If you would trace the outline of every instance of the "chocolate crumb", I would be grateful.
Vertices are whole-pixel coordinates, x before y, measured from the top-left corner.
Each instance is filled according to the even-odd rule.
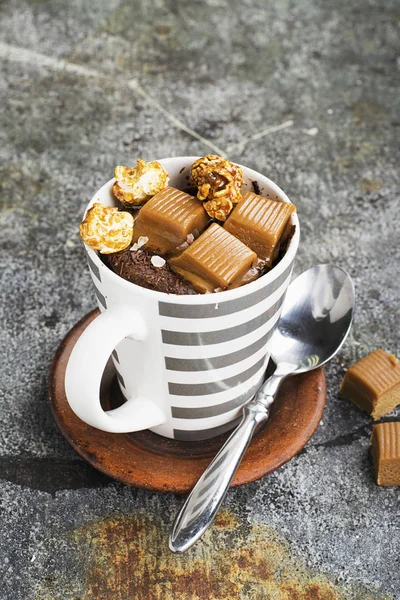
[[[257,181],[252,181],[253,190],[255,194],[260,195],[261,195],[260,189],[259,185]]]
[[[294,235],[296,229],[296,225],[292,225],[289,234],[286,239],[282,242],[279,249],[279,253],[277,259],[274,264],[273,267],[275,267],[280,261],[286,253],[287,250],[290,242]]]
[[[128,248],[119,252],[102,256],[104,263],[117,274],[128,281],[145,288],[167,293],[181,295],[193,295],[197,293],[191,285],[178,275],[171,270],[167,262],[161,267],[154,266],[151,261],[156,254],[142,248],[133,253]]]
[[[197,191],[198,191],[197,187],[196,187],[192,185],[189,185],[182,190],[182,191],[192,196],[196,197],[197,195]]]

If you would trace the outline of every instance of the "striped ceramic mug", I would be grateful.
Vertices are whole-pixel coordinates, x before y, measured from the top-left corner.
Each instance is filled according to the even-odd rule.
[[[88,262],[101,314],[88,326],[74,347],[67,366],[65,388],[70,406],[79,417],[90,425],[109,432],[130,432],[148,428],[160,435],[186,441],[207,439],[230,429],[236,424],[242,405],[250,399],[261,382],[269,357],[268,343],[276,326],[290,278],[299,240],[298,220],[295,213],[291,218],[296,229],[285,255],[271,271],[259,279],[240,288],[213,294],[178,296],[142,288],[119,277],[102,262],[96,251],[86,246]],[[105,412],[100,405],[99,393],[102,374],[111,353],[125,403],[117,409]],[[170,185],[179,188],[186,187],[191,165],[197,157],[180,157],[160,160],[170,175]],[[288,198],[276,184],[253,170],[242,167],[245,181],[244,190],[253,190],[253,182],[257,182],[261,194],[288,202]],[[97,192],[88,207],[97,201],[113,206],[112,179]]]

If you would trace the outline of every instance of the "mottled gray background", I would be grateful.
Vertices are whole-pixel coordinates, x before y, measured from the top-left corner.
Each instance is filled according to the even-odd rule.
[[[6,0],[0,1],[0,148],[2,301],[0,439],[0,599],[7,600],[173,598],[216,600],[224,598],[266,599],[400,598],[399,489],[376,487],[368,451],[372,421],[336,393],[345,367],[377,346],[399,355],[399,178],[399,1],[360,0],[283,0],[273,1],[228,0],[86,1]],[[77,231],[80,215],[96,189],[111,177],[115,164],[132,164],[139,155],[147,160],[172,155],[199,155],[218,150],[274,179],[297,205],[302,227],[297,273],[314,263],[332,261],[348,269],[357,288],[357,312],[352,333],[337,359],[327,369],[329,393],[324,418],[315,436],[299,456],[267,478],[229,493],[223,519],[187,557],[169,556],[165,536],[182,499],[124,487],[97,473],[76,455],[56,428],[49,411],[46,389],[49,363],[61,339],[75,323],[96,304]]]

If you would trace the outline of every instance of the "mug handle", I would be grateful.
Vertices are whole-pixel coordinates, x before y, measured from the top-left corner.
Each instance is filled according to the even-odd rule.
[[[143,397],[129,398],[121,407],[105,412],[100,405],[100,384],[105,367],[114,348],[126,337],[130,336],[139,342],[146,341],[148,330],[145,321],[137,310],[127,306],[118,306],[107,309],[93,320],[85,330],[76,343],[72,351],[67,365],[65,379],[65,391],[70,407],[77,416],[89,425],[108,432],[117,433],[126,433],[154,427],[166,421],[166,417],[161,408],[152,401]]]

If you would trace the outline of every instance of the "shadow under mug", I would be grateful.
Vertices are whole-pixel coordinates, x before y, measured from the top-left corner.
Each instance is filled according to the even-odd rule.
[[[90,271],[101,314],[88,326],[74,347],[67,366],[65,384],[67,399],[73,411],[88,424],[105,431],[120,433],[149,429],[160,435],[179,440],[191,441],[212,438],[236,426],[243,405],[250,399],[261,384],[269,358],[269,341],[278,322],[299,242],[299,223],[295,212],[291,217],[295,232],[283,257],[272,270],[257,280],[236,289],[210,294],[177,296],[143,288],[121,278],[104,264],[96,251],[85,246]],[[100,404],[100,385],[103,372],[111,354],[121,390],[126,402],[115,410],[104,411]],[[246,167],[242,167],[245,183],[242,191],[253,191],[253,182],[257,182],[261,195],[287,202],[291,202],[283,191],[266,177]],[[170,175],[170,185],[182,189],[187,188],[191,165],[198,157],[179,157],[160,160]],[[112,190],[114,179],[107,183],[95,194],[88,207],[98,201],[111,206],[116,205]]]

